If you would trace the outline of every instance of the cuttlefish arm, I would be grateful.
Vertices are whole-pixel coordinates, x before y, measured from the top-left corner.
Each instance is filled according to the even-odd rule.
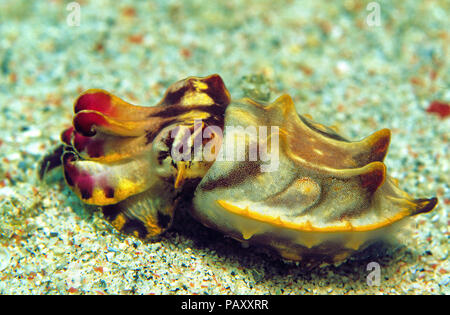
[[[148,237],[158,234],[170,226],[177,197],[184,180],[201,176],[206,172],[211,163],[200,163],[187,166],[185,162],[172,159],[171,150],[175,140],[169,132],[181,125],[192,131],[195,121],[202,121],[202,129],[209,125],[223,125],[223,118],[226,107],[230,101],[230,96],[221,78],[217,74],[205,78],[191,77],[173,84],[167,91],[163,98],[156,106],[150,107],[132,105],[104,90],[92,89],[81,94],[74,103],[74,112],[73,125],[62,133],[61,138],[63,144],[43,159],[40,169],[40,177],[50,170],[62,164],[66,183],[84,203],[101,206],[105,216],[118,230],[135,233],[139,237]]]

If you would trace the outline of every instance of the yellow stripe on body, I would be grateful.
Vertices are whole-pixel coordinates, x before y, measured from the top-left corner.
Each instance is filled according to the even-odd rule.
[[[229,212],[237,215],[272,225],[277,227],[305,232],[322,232],[326,233],[341,232],[365,232],[374,230],[388,226],[398,221],[411,214],[407,209],[394,215],[394,216],[379,223],[369,224],[368,225],[355,227],[348,221],[343,221],[344,225],[340,226],[318,227],[313,226],[309,220],[302,224],[282,221],[280,217],[275,217],[258,213],[254,211],[249,210],[248,207],[244,209],[223,200],[216,200],[217,204]]]

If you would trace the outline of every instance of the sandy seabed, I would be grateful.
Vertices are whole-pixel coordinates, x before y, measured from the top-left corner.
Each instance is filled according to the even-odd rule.
[[[450,102],[449,76],[450,10],[448,1],[380,1],[380,25],[368,26],[367,1],[260,1],[133,1],[80,1],[80,26],[70,26],[66,1],[1,1],[0,9],[0,294],[7,294],[384,294],[449,294],[448,230],[449,188],[449,140],[450,120],[425,111],[433,101]],[[191,75],[204,76],[214,73],[221,74],[234,99],[253,92],[253,78],[257,78],[256,91],[273,99],[285,92],[291,94],[299,113],[310,114],[318,122],[335,126],[349,139],[358,140],[382,128],[391,128],[392,140],[386,162],[389,173],[399,179],[401,187],[416,198],[438,196],[440,203],[434,211],[411,219],[391,244],[377,244],[339,265],[305,270],[301,264],[283,261],[256,247],[244,248],[237,242],[202,226],[181,210],[173,228],[150,244],[121,235],[102,219],[101,213],[86,209],[65,185],[60,174],[56,172],[41,183],[37,177],[37,166],[44,153],[58,144],[60,131],[71,123],[73,100],[87,88],[103,88],[133,103],[151,105],[156,103],[170,84]],[[373,260],[381,266],[380,286],[369,286],[367,264]]]

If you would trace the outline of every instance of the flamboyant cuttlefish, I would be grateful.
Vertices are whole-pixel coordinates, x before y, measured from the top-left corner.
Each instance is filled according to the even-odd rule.
[[[73,126],[62,133],[62,145],[43,159],[40,169],[41,177],[49,170],[62,164],[66,182],[84,203],[100,206],[106,219],[118,230],[144,239],[160,234],[170,227],[178,200],[188,191],[192,196],[192,215],[206,226],[216,229],[243,242],[266,245],[278,251],[282,257],[293,260],[312,259],[327,261],[339,261],[383,235],[408,216],[431,211],[437,205],[437,199],[414,199],[398,187],[396,180],[388,176],[383,162],[390,140],[390,130],[383,129],[359,142],[348,141],[331,129],[297,113],[290,95],[283,95],[269,105],[249,99],[232,100],[221,78],[216,74],[205,78],[191,77],[171,85],[164,97],[155,107],[144,107],[132,105],[105,91],[95,89],[86,91],[75,100]],[[196,185],[194,193],[183,188],[190,184]]]

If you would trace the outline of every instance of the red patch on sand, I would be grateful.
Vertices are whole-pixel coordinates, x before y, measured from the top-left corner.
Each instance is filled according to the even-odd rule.
[[[429,113],[435,113],[439,115],[441,119],[445,118],[450,115],[450,105],[446,103],[438,101],[433,101],[426,110]]]

